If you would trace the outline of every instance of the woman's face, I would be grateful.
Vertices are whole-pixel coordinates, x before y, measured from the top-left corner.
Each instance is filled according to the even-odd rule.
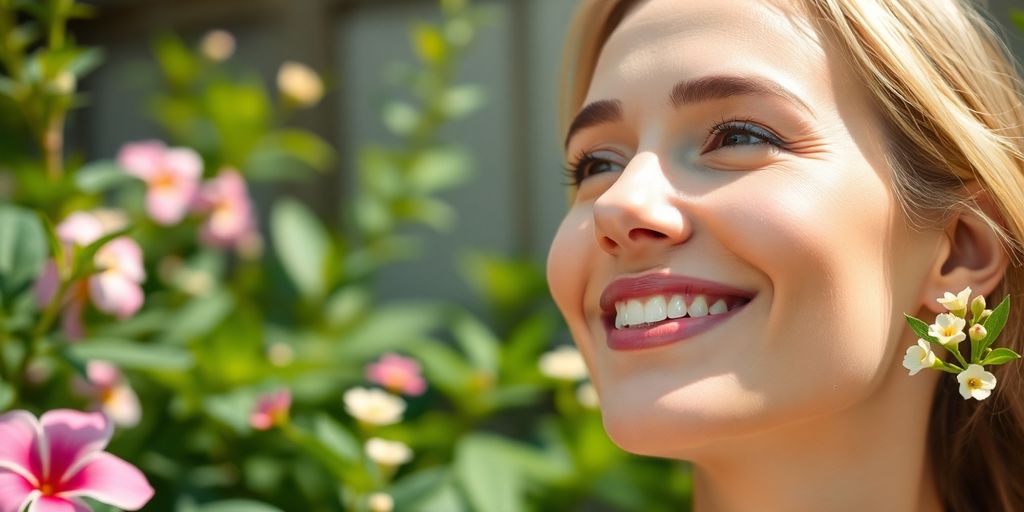
[[[921,288],[936,252],[937,234],[911,231],[894,196],[882,150],[881,124],[857,79],[794,5],[756,0],[648,0],[637,5],[614,31],[602,51],[582,109],[568,135],[566,157],[580,183],[574,201],[553,242],[547,266],[551,291],[586,361],[600,396],[606,429],[619,446],[638,453],[691,458],[717,442],[811,420],[824,421],[887,393],[897,376],[906,379],[900,363],[905,345],[902,312],[916,314],[922,303]]]

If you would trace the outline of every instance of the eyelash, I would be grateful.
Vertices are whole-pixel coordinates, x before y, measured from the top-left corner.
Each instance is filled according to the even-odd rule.
[[[786,148],[786,142],[768,130],[753,122],[749,119],[731,119],[720,121],[713,125],[702,147],[723,134],[732,131],[746,135],[752,135],[764,141],[756,144],[743,144],[752,145],[766,144],[781,149]],[[579,186],[588,175],[584,175],[584,167],[595,162],[607,162],[607,160],[596,157],[592,152],[580,151],[570,160],[568,165],[564,167],[564,173],[567,180],[565,186]]]

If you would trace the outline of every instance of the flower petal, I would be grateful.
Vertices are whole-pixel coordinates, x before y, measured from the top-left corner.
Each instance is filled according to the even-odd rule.
[[[124,145],[117,155],[118,164],[129,173],[145,180],[158,170],[163,164],[163,155],[166,148],[162,142],[155,140],[148,140]]]
[[[144,300],[144,294],[138,283],[115,271],[108,271],[92,276],[89,280],[90,297],[97,308],[105,313],[112,314],[122,319],[132,316],[141,308]]]
[[[73,477],[61,486],[61,497],[82,496],[92,498],[121,509],[130,510],[138,510],[152,498],[154,491],[141,471],[124,460],[105,452],[92,454],[87,462]]]
[[[19,512],[23,507],[26,501],[33,493],[36,490],[34,485],[22,476],[14,472],[2,469],[0,469],[0,512]]]
[[[52,481],[58,482],[66,478],[68,470],[77,465],[87,456],[105,448],[113,433],[113,424],[101,413],[88,413],[66,409],[47,411],[41,418],[41,422],[45,440],[48,444],[48,452],[49,468]]]
[[[29,412],[22,410],[17,410],[3,414],[0,418],[0,439],[4,440],[0,445],[0,467],[18,473],[34,484],[39,482],[43,473],[39,448],[39,440],[41,433],[41,428],[35,417]]]
[[[92,512],[92,509],[79,500],[53,496],[41,496],[35,500],[29,508],[27,512]]]

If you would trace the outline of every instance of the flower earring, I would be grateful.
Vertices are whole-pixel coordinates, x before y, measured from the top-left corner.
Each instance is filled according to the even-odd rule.
[[[911,328],[919,337],[917,344],[907,349],[903,364],[912,376],[927,368],[955,374],[960,386],[959,390],[964,399],[985,400],[996,386],[996,377],[983,368],[987,365],[1001,365],[1022,357],[1008,348],[990,348],[1004,327],[1008,318],[1011,298],[1007,295],[995,309],[987,309],[984,297],[979,295],[970,301],[971,288],[967,288],[956,294],[945,292],[944,297],[936,300],[950,312],[939,314],[932,325],[905,313],[906,319]],[[946,363],[931,350],[934,344],[953,354],[956,362]],[[959,344],[970,337],[970,364],[961,353]],[[971,318],[967,319],[968,303],[970,307]]]

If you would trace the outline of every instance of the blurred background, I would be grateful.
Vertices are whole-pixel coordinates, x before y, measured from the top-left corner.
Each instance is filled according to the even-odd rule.
[[[566,208],[558,101],[562,47],[574,0],[0,0],[0,427],[63,409],[100,412],[117,427],[106,450],[129,463],[110,482],[144,478],[156,493],[118,500],[99,492],[84,501],[92,510],[257,511],[677,511],[690,509],[692,482],[687,464],[629,455],[616,448],[603,432],[597,399],[583,363],[547,293],[543,270],[547,248]],[[1017,55],[1024,55],[1024,18],[1018,0],[992,0],[987,7]],[[0,509],[21,505],[13,495],[2,494]]]

